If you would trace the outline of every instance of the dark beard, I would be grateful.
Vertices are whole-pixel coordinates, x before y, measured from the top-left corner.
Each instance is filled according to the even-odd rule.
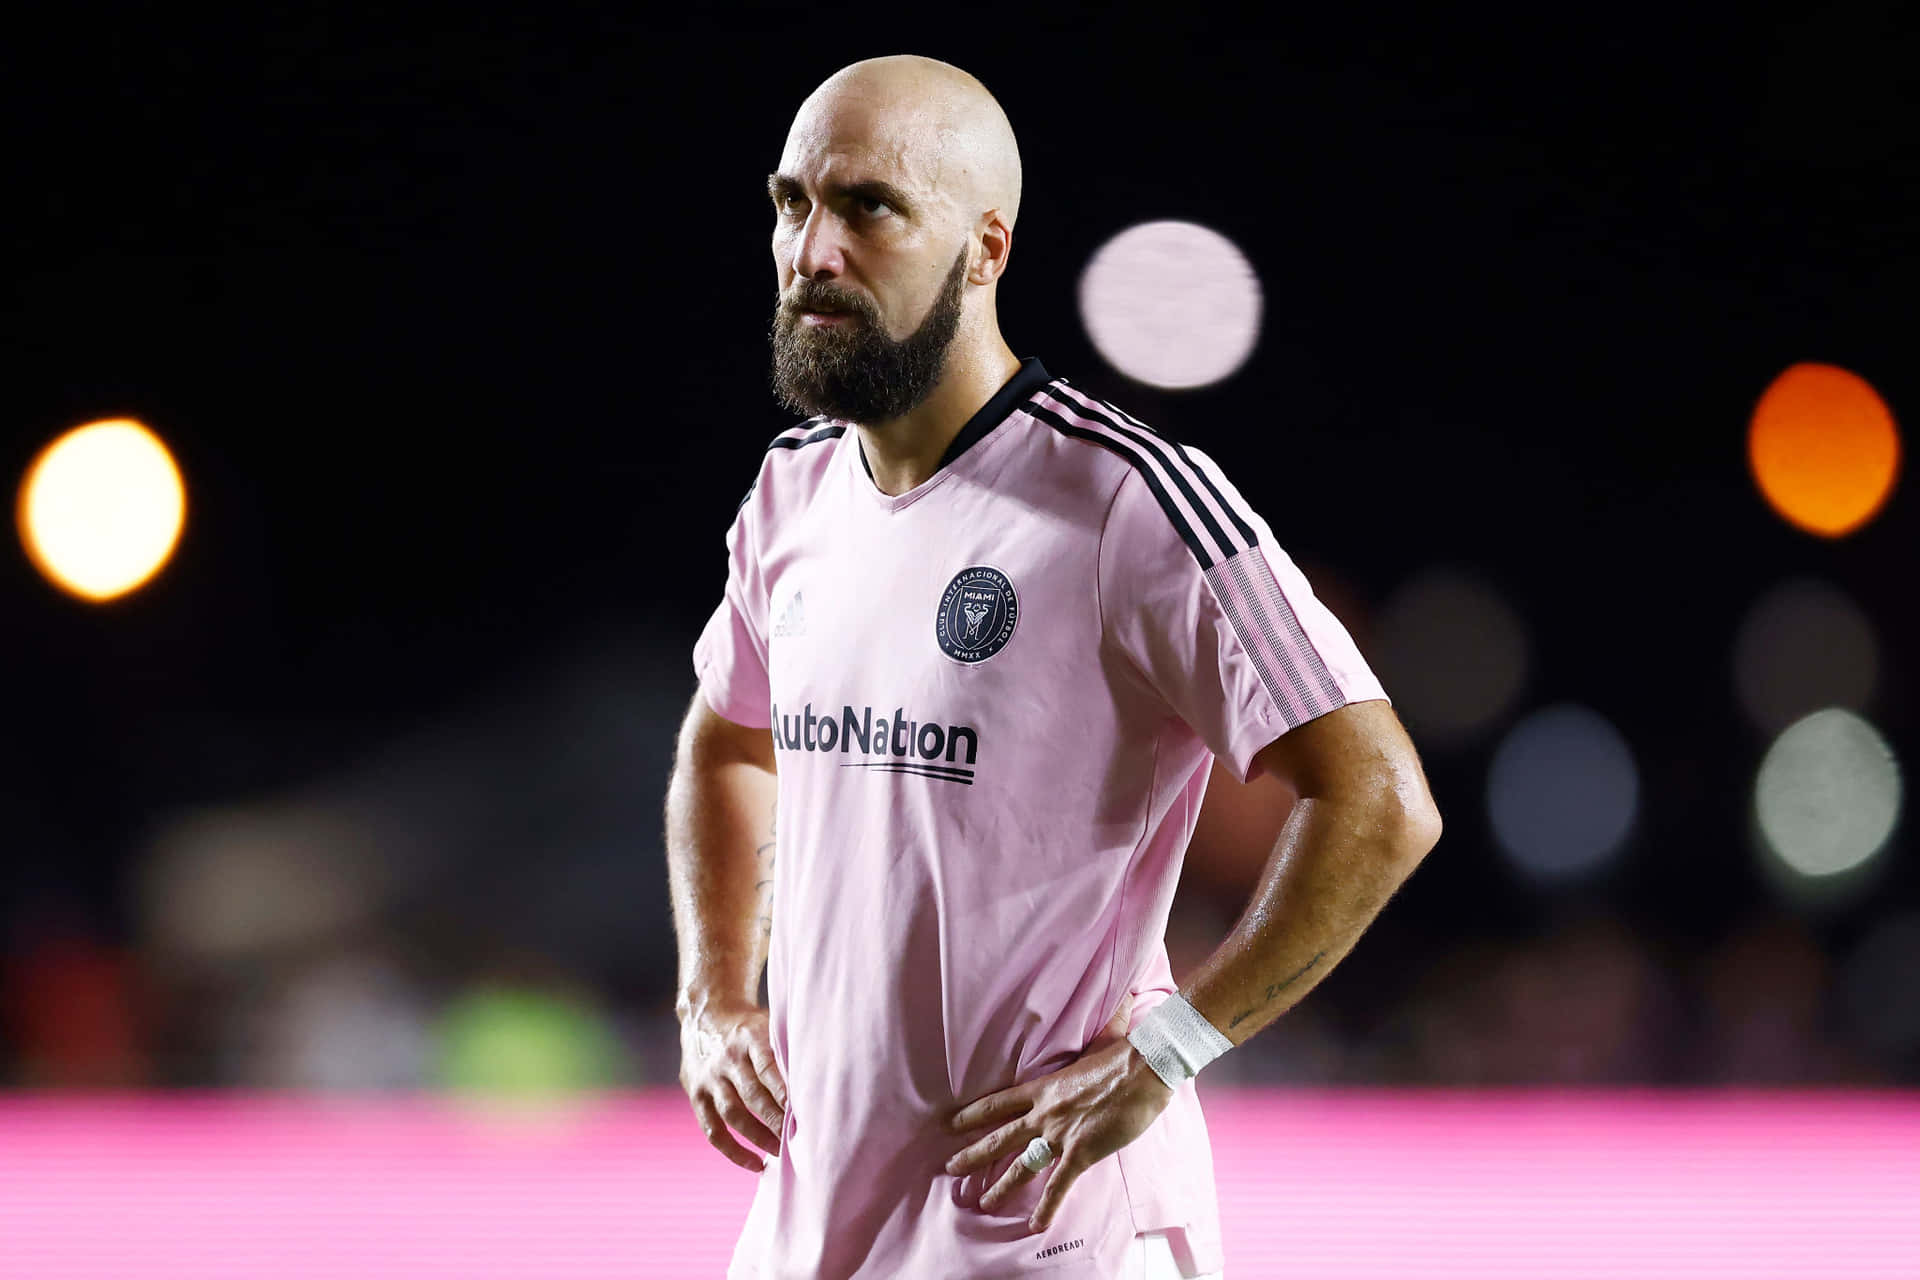
[[[925,402],[938,384],[960,323],[967,253],[963,245],[933,305],[914,332],[895,342],[887,334],[870,298],[820,282],[801,279],[777,304],[771,334],[773,354],[772,380],[775,396],[789,411],[806,416],[823,415],[869,426],[897,419]],[[808,308],[826,308],[853,313],[853,319],[827,327],[802,326],[800,316]]]

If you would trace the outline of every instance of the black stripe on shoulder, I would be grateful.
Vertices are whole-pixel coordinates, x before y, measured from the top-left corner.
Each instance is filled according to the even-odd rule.
[[[1195,463],[1181,443],[1164,436],[1160,436],[1197,475],[1218,504],[1244,538],[1248,548],[1258,544],[1258,535],[1242,517],[1236,505],[1225,498],[1204,468]],[[1100,401],[1107,408],[1143,429],[1152,432],[1153,428],[1108,402]]]
[[[1211,569],[1214,563],[1198,536],[1144,459],[1129,446],[1101,433],[1076,426],[1039,402],[1037,398],[1029,400],[1022,409],[1061,434],[1084,440],[1106,449],[1130,463],[1149,487],[1167,517],[1195,557],[1203,571]]]
[[[1117,420],[1126,416],[1109,404],[1087,395],[1088,400],[1113,412],[1113,417],[1080,403],[1072,397],[1057,397],[1082,416],[1099,423],[1137,443],[1160,462],[1165,471],[1170,475],[1223,553],[1228,558],[1245,548],[1234,543],[1214,518],[1206,503],[1202,502],[1184,474],[1184,469],[1168,457],[1161,446],[1174,443],[1133,419],[1139,430],[1135,430]]]
[[[768,447],[769,451],[773,449],[798,449],[822,441],[842,437],[847,427],[843,424],[837,424],[819,429],[803,437],[795,437],[783,435],[774,439]]]
[[[787,449],[796,450],[808,445],[842,436],[846,429],[845,424],[835,424],[812,432],[803,437],[788,436],[784,433],[769,444],[767,452],[777,449]],[[752,496],[757,486],[757,476],[755,483],[751,485],[736,507],[736,516]],[[802,422],[802,427],[810,424]]]

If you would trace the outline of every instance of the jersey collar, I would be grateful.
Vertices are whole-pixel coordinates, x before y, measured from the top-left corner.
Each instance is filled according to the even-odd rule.
[[[949,444],[935,467],[935,476],[995,429],[1035,391],[1053,380],[1037,356],[1023,359],[1019,369],[967,422]],[[873,474],[855,432],[856,455],[870,480]]]

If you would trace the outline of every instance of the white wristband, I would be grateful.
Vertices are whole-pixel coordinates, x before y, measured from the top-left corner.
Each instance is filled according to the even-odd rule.
[[[1232,1042],[1219,1031],[1182,996],[1176,992],[1157,1005],[1128,1035],[1128,1039],[1140,1052],[1155,1072],[1171,1088],[1178,1088],[1183,1081],[1192,1077],[1207,1063],[1233,1047]]]

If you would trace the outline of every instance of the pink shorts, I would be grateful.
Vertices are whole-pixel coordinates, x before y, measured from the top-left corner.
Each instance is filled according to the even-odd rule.
[[[1126,1269],[1123,1273],[1124,1280],[1224,1280],[1224,1271],[1209,1272],[1202,1275],[1189,1275],[1181,1270],[1165,1231],[1149,1231],[1135,1236],[1132,1248],[1128,1252]]]

